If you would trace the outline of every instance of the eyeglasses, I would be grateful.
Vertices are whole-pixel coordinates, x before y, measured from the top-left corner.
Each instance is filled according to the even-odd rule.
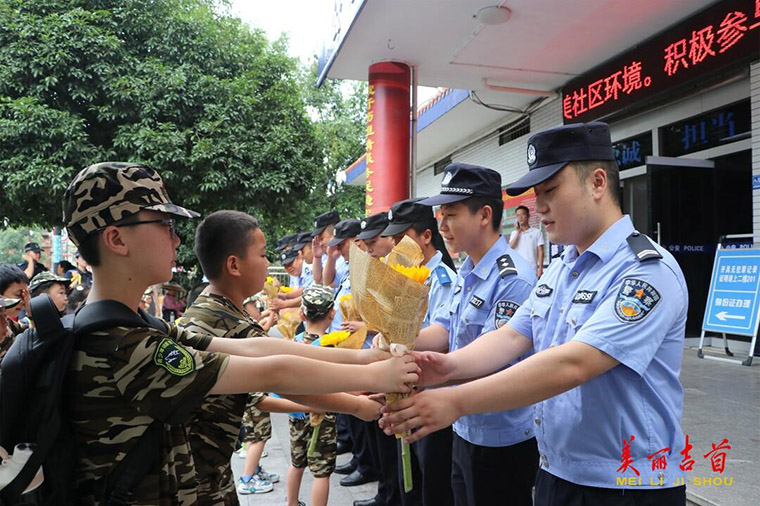
[[[138,221],[119,223],[114,224],[114,226],[121,227],[132,226],[146,224],[154,224],[154,223],[169,227],[172,236],[177,236],[176,223],[174,219],[158,219],[154,220],[150,220]]]

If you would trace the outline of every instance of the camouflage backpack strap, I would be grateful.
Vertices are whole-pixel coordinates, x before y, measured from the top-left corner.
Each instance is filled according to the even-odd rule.
[[[662,259],[662,255],[658,252],[650,239],[645,235],[641,234],[637,231],[634,231],[627,239],[628,244],[640,262],[656,259]]]
[[[116,346],[121,337],[110,339],[100,336],[96,339],[86,339],[93,332],[117,326],[138,328],[149,326],[162,332],[168,331],[165,322],[142,311],[138,315],[121,303],[111,300],[103,300],[82,306],[75,314],[73,328],[77,336],[76,345],[78,349],[107,352]],[[164,422],[154,419],[118,464],[111,468],[104,481],[101,504],[109,506],[126,506],[129,501],[130,492],[144,477],[158,457]]]

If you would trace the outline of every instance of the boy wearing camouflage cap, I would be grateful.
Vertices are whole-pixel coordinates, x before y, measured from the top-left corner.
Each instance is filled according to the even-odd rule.
[[[29,287],[31,297],[35,297],[43,293],[49,295],[59,312],[63,313],[68,303],[68,298],[67,289],[70,281],[67,278],[53,274],[49,271],[43,271],[32,278]]]
[[[324,350],[266,338],[228,339],[195,334],[165,322],[162,329],[149,326],[147,315],[138,311],[140,299],[147,286],[169,281],[180,241],[175,231],[174,217],[195,218],[198,214],[171,203],[160,176],[146,165],[115,162],[92,165],[79,173],[64,194],[64,217],[69,235],[93,270],[93,284],[87,303],[108,300],[119,303],[146,321],[143,328],[116,327],[96,332],[89,337],[104,344],[96,349],[75,350],[66,391],[65,409],[71,420],[79,462],[75,470],[77,504],[104,504],[103,481],[155,419],[163,423],[159,454],[140,482],[130,489],[129,503],[160,505],[198,505],[195,464],[184,424],[191,420],[207,395],[276,390],[287,393],[322,393],[345,390],[404,391],[403,383],[417,381],[416,368],[409,357],[372,363],[380,355],[336,353],[343,350]],[[327,363],[302,357],[323,359],[344,364]],[[345,365],[364,361],[368,366]],[[275,354],[300,355],[271,357]]]
[[[196,229],[194,250],[209,284],[198,296],[177,324],[184,329],[192,332],[226,338],[267,337],[264,329],[242,309],[246,293],[262,290],[267,274],[268,260],[260,253],[265,252],[264,237],[257,220],[244,212],[224,210],[209,215]],[[309,409],[303,405],[285,399],[273,398],[261,392],[251,394],[210,396],[203,403],[197,413],[197,417],[188,424],[188,432],[196,466],[196,476],[198,480],[198,503],[205,506],[238,504],[230,466],[230,460],[242,421],[246,429],[245,440],[248,444],[246,468],[236,489],[241,494],[265,493],[272,490],[272,483],[279,481],[279,476],[265,471],[258,465],[265,443],[271,436],[270,412],[289,412]],[[373,420],[380,406],[367,399],[357,399],[347,394],[332,394],[321,396],[301,396],[299,401],[330,409],[345,410]]]
[[[308,466],[314,478],[311,493],[311,506],[326,506],[329,494],[329,479],[334,470],[337,452],[336,414],[326,413],[318,429],[318,438],[315,450],[312,454],[308,454],[309,443],[313,432],[308,415],[304,413],[291,413],[289,418],[291,453],[291,463],[287,476],[287,506],[299,506],[299,492],[304,470]],[[320,346],[319,340],[327,331],[335,314],[333,288],[325,285],[313,285],[303,291],[300,312],[305,325],[305,331],[294,339],[299,342]]]

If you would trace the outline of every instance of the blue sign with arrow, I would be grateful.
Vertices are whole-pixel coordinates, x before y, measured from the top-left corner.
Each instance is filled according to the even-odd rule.
[[[760,249],[720,249],[716,253],[702,328],[706,331],[754,337],[757,331],[760,297]]]

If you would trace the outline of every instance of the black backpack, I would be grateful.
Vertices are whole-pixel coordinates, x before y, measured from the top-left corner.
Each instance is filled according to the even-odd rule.
[[[36,443],[33,454],[21,471],[0,493],[0,506],[35,504],[47,506],[67,506],[75,502],[75,472],[77,461],[73,431],[65,412],[63,393],[74,349],[87,350],[89,346],[97,347],[99,340],[89,338],[92,332],[117,326],[140,327],[150,326],[165,333],[167,327],[164,322],[141,311],[139,316],[119,302],[108,300],[100,301],[80,307],[76,313],[62,318],[48,295],[44,294],[30,300],[30,307],[36,328],[28,329],[17,337],[0,365],[0,445],[10,453],[20,443]],[[128,503],[129,491],[142,479],[157,457],[164,425],[155,419],[120,463],[112,468],[103,484],[101,504],[116,506]],[[44,486],[32,496],[23,493],[34,478],[41,465],[44,473]]]

